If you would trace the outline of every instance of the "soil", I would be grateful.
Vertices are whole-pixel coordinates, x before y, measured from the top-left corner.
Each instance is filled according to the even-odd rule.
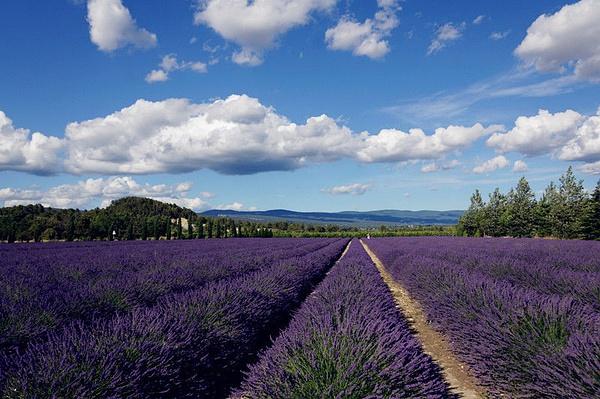
[[[421,305],[409,295],[406,289],[399,284],[386,269],[384,265],[361,239],[361,244],[374,262],[384,281],[388,286],[399,309],[411,325],[424,350],[441,368],[444,376],[453,391],[463,398],[486,398],[485,390],[478,384],[476,380],[469,372],[469,367],[458,359],[450,349],[449,340],[431,327]]]

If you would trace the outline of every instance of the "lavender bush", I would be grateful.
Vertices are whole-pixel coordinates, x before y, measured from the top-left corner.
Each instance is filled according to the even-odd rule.
[[[373,239],[367,243],[382,260],[392,274],[422,305],[433,326],[449,338],[460,357],[471,366],[478,378],[493,396],[543,398],[588,398],[600,396],[600,319],[597,300],[600,256],[600,244],[592,242],[571,242],[524,239],[493,239],[419,238],[415,239]],[[588,279],[588,285],[581,280],[582,276]]]
[[[396,308],[390,293],[372,262],[358,241],[354,241],[345,257],[333,268],[331,272],[302,306],[288,327],[261,356],[257,364],[252,366],[241,387],[233,397],[240,398],[423,398],[452,397],[438,369],[429,356],[424,354],[416,338],[412,335],[407,322]]]
[[[271,265],[280,260],[310,253],[330,244],[333,240],[299,240],[248,239],[244,240],[206,240],[155,242],[27,244],[0,246],[2,261],[0,270],[0,351],[8,352],[23,349],[30,340],[43,338],[49,331],[62,328],[66,323],[78,320],[84,322],[129,311],[138,306],[153,306],[158,299],[166,295],[198,288],[209,282],[243,275]]]
[[[326,246],[304,255],[275,262],[257,271],[234,278],[208,283],[199,289],[168,295],[152,307],[140,307],[108,319],[98,319],[89,324],[77,322],[52,332],[46,341],[29,344],[24,352],[5,356],[0,361],[0,386],[3,398],[35,397],[40,398],[84,397],[89,398],[129,397],[136,398],[159,397],[223,397],[233,385],[238,383],[241,371],[246,365],[288,319],[291,311],[300,304],[315,283],[319,281],[343,250],[347,240],[329,240]]]

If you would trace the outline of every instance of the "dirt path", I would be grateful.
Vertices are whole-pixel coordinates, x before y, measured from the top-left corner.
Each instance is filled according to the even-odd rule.
[[[467,372],[468,366],[458,360],[451,351],[448,342],[442,335],[431,328],[421,307],[400,284],[396,282],[378,258],[362,240],[359,240],[377,267],[384,281],[388,286],[398,307],[409,321],[416,332],[417,337],[421,343],[424,351],[441,367],[446,380],[451,386],[454,392],[465,398],[485,398],[484,389],[478,386],[476,380]]]

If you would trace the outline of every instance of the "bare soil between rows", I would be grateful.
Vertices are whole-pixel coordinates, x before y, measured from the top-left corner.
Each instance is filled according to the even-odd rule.
[[[410,323],[425,352],[441,367],[443,375],[454,392],[467,399],[476,398],[486,398],[485,390],[478,384],[476,380],[469,372],[469,368],[456,357],[450,349],[449,340],[430,326],[423,310],[419,303],[412,298],[404,287],[395,280],[379,259],[361,239],[360,241],[362,245],[376,266],[386,284],[389,288],[399,309]]]

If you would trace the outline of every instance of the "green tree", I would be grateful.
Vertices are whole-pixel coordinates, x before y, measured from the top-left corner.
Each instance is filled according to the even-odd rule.
[[[192,221],[191,216],[188,220],[188,239],[193,239],[194,237],[194,230]]]
[[[133,223],[131,220],[128,224],[127,232],[126,237],[127,240],[134,240],[134,228]]]
[[[559,179],[560,183],[559,190],[559,201],[555,216],[557,220],[557,234],[559,238],[578,238],[581,234],[581,225],[582,217],[586,203],[586,195],[584,189],[582,180],[577,180],[574,174],[571,165],[563,176]]]
[[[66,233],[66,240],[68,241],[72,241],[74,240],[75,232],[75,225],[74,218],[72,215],[68,220],[67,224]]]
[[[147,240],[148,236],[148,228],[147,221],[145,218],[142,223],[142,234],[141,236],[142,240]]]
[[[600,180],[599,180],[591,197],[587,202],[582,219],[581,230],[584,239],[593,239],[595,240],[600,239]]]
[[[471,202],[469,207],[460,219],[459,224],[459,230],[468,236],[479,236],[484,233],[481,231],[482,227],[482,223],[483,211],[485,206],[480,193],[477,189],[471,197],[470,202]]]
[[[158,218],[154,218],[153,225],[153,232],[154,240],[159,240],[160,238],[160,234],[159,223]]]
[[[171,219],[169,218],[167,218],[165,222],[166,235],[166,239],[169,240],[171,240],[172,236],[171,227]]]
[[[510,191],[507,200],[507,211],[508,233],[514,237],[531,237],[535,231],[536,215],[536,203],[535,196],[529,184],[523,176],[519,181],[515,189]]]
[[[180,216],[177,220],[177,239],[183,239],[182,228],[182,222]]]
[[[559,211],[559,192],[554,182],[551,182],[546,188],[538,203],[536,211],[536,234],[541,237],[556,236],[558,231],[558,222],[556,217]]]
[[[483,231],[490,236],[498,237],[506,235],[505,217],[506,207],[506,198],[500,191],[498,187],[489,195],[489,199],[482,212],[482,217],[480,222],[483,227]]]
[[[204,239],[204,226],[202,220],[200,220],[199,224],[198,222],[198,227],[197,238],[200,239]]]

